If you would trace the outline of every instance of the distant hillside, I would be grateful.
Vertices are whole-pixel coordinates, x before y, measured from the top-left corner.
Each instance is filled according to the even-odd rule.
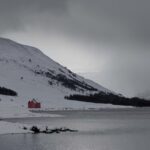
[[[150,101],[140,98],[136,97],[130,98],[124,97],[121,95],[117,95],[112,93],[108,93],[100,92],[98,93],[86,95],[79,95],[77,94],[64,97],[68,100],[73,100],[85,102],[98,103],[105,104],[120,105],[127,106],[144,107],[150,107]]]

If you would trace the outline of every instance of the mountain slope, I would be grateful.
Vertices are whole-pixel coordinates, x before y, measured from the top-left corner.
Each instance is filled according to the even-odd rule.
[[[62,66],[51,59],[41,52],[39,49],[17,43],[8,39],[0,38],[0,87],[5,87],[13,90],[18,93],[18,97],[13,97],[13,101],[25,107],[28,100],[33,98],[37,98],[42,102],[42,106],[47,107],[53,108],[76,107],[76,108],[81,107],[90,107],[94,106],[99,107],[98,105],[80,102],[66,101],[63,97],[72,94],[84,94],[93,93],[101,91],[107,93],[111,93],[111,91],[97,84],[90,80],[85,79],[82,77],[74,73],[65,67]],[[4,99],[11,99],[9,98],[3,98]]]

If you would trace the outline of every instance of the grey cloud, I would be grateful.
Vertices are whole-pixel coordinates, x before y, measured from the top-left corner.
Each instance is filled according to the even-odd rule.
[[[141,91],[150,90],[150,85],[149,81],[150,71],[149,62],[150,50],[150,1],[146,0],[0,0],[0,34],[2,35],[6,33],[18,31],[29,32],[33,33],[33,30],[37,32],[43,32],[46,36],[55,34],[57,38],[61,34],[63,38],[67,37],[72,43],[78,42],[87,47],[86,51],[81,48],[79,51],[84,51],[90,55],[94,53],[95,57],[97,60],[97,72],[102,71],[97,77],[98,81],[109,88],[117,90],[122,88],[121,92],[130,95],[134,95]],[[63,53],[67,52],[72,58],[72,51],[60,49],[54,54],[61,58]],[[104,69],[100,69],[101,55],[106,62]]]
[[[49,13],[56,14],[61,14],[65,12],[66,10],[66,0],[56,0],[58,1],[52,0],[0,0],[0,21],[1,19],[0,26],[0,33],[4,33],[13,30],[23,30],[26,25],[30,23],[25,21],[28,19],[26,18],[31,18],[40,13],[42,13],[48,11]]]
[[[150,33],[149,29],[150,25],[150,12],[149,5],[150,7],[150,2],[146,0],[110,0],[75,0],[0,0],[0,12],[1,26],[0,31],[3,32],[10,30],[17,30],[21,29],[22,31],[24,26],[32,24],[35,20],[39,24],[46,26],[48,28],[41,28],[41,30],[55,30],[64,34],[78,38],[79,37],[84,39],[86,38],[91,40],[114,43],[112,42],[120,42],[125,41],[129,38],[134,41],[149,43]],[[33,19],[36,15],[37,20]]]

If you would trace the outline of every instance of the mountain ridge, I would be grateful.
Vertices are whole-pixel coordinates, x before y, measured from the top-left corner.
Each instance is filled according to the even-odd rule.
[[[0,70],[1,68],[0,77],[0,86],[8,88],[15,90],[18,94],[17,99],[22,99],[25,105],[29,99],[33,98],[37,98],[43,102],[46,106],[55,107],[74,107],[74,102],[69,102],[63,98],[71,94],[85,94],[94,93],[102,91],[103,92],[110,93],[113,92],[96,83],[88,79],[86,79],[78,75],[67,68],[61,65],[50,58],[38,49],[31,46],[23,45],[8,39],[0,38]],[[77,105],[80,105],[79,101]]]

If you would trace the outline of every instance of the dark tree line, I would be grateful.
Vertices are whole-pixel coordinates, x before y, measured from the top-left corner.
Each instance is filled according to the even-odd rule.
[[[61,83],[63,86],[72,90],[76,90],[79,89],[85,91],[83,90],[93,91],[97,91],[97,89],[89,85],[84,82],[82,82],[76,79],[70,79],[65,76],[66,75],[61,74],[53,75],[53,73],[49,72],[45,72],[46,77],[50,78],[56,81]]]
[[[47,72],[40,70],[37,71],[36,69],[34,72],[36,75],[45,75],[46,77],[51,79],[57,82],[58,83],[59,83],[65,87],[70,89],[73,90],[86,91],[84,90],[93,91],[98,91],[97,89],[90,85],[84,82],[84,81],[82,82],[76,79],[74,78],[76,78],[76,74],[75,74],[69,70],[67,71],[70,73],[70,77],[69,79],[66,75],[62,74],[55,74],[55,71],[54,70],[50,70],[50,68]],[[62,72],[63,74],[63,70],[62,69],[58,69]],[[49,84],[52,85],[53,83],[49,81]]]
[[[18,95],[17,92],[10,89],[4,87],[0,87],[0,94],[2,95],[13,96],[17,96]]]
[[[118,95],[117,95],[110,93],[108,93],[100,92],[96,94],[84,95],[75,95],[65,96],[65,99],[72,100],[88,102],[95,103],[101,103],[106,104],[121,105],[127,106],[144,107],[150,107],[150,101],[136,97],[130,98],[125,97]]]

